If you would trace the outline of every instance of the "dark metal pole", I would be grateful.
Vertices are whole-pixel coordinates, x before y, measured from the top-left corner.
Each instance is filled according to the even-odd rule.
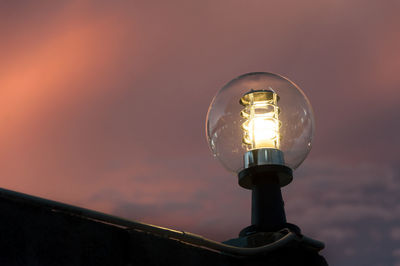
[[[286,221],[286,217],[284,207],[284,203],[281,192],[280,186],[277,181],[276,183],[264,184],[259,184],[252,188],[252,214],[251,221],[253,226],[259,231],[274,231],[279,230],[285,227]]]
[[[252,190],[252,215],[251,219],[252,225],[242,230],[240,234],[242,236],[256,232],[271,232],[278,231],[289,226],[295,228],[286,222],[286,217],[284,207],[284,203],[281,192],[281,187],[286,185],[291,182],[293,178],[291,169],[282,165],[256,165],[242,170],[238,175],[239,179],[239,185],[245,188]],[[297,231],[299,228],[295,227]]]

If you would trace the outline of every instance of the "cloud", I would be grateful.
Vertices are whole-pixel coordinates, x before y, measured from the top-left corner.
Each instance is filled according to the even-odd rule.
[[[400,242],[400,227],[394,227],[393,229],[392,227],[391,234],[391,238],[394,240],[399,240]]]
[[[400,179],[398,169],[395,167],[376,164],[342,165],[334,161],[309,161],[296,173],[296,180],[285,190],[287,215],[301,227],[304,233],[314,236],[327,243],[326,255],[330,263],[341,265],[348,265],[365,260],[374,265],[381,263],[391,256],[390,252],[399,244],[393,236],[396,232],[397,225],[400,221],[400,210],[398,206],[400,191]],[[344,257],[335,256],[338,252],[342,254],[348,254]],[[345,252],[350,248],[352,252]]]

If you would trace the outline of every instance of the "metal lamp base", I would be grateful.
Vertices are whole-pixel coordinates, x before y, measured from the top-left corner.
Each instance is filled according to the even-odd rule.
[[[252,189],[256,186],[261,184],[278,183],[281,188],[289,184],[293,180],[293,176],[292,171],[290,168],[283,165],[257,165],[245,169],[238,173],[238,181],[240,186],[247,189]]]
[[[285,164],[284,160],[284,156],[282,151],[278,149],[270,148],[261,148],[259,149],[250,150],[244,154],[244,168],[248,168],[253,166],[266,165],[283,165]]]
[[[281,187],[285,186],[291,182],[293,178],[292,175],[292,170],[284,165],[285,164],[284,159],[283,152],[277,149],[269,148],[263,148],[259,149],[251,150],[244,154],[244,169],[239,174],[239,185],[243,187],[248,189],[252,189],[256,184],[261,182],[266,183],[271,182],[272,179],[278,179],[278,182]]]

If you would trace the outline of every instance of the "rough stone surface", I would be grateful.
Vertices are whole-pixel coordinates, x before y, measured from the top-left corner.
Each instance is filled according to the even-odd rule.
[[[261,257],[251,258],[243,258],[234,257],[204,248],[191,245],[183,242],[127,227],[117,223],[110,218],[110,222],[97,220],[84,213],[81,209],[53,202],[6,190],[0,188],[0,265],[42,265],[46,266],[69,265],[191,265],[272,265],[276,266],[283,265],[327,265],[323,257],[319,256],[316,252],[298,247],[284,248]]]

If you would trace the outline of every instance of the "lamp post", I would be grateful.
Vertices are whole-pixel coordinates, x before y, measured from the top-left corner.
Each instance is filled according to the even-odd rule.
[[[240,235],[241,237],[264,232],[275,232],[285,228],[290,228],[294,231],[299,231],[298,227],[287,223],[281,191],[281,187],[288,185],[293,179],[292,172],[303,162],[310,150],[314,131],[314,120],[312,108],[307,98],[298,86],[284,77],[270,73],[258,72],[242,75],[226,84],[215,96],[208,110],[206,127],[208,143],[213,154],[227,170],[237,175],[239,184],[244,188],[252,190],[252,208],[251,225],[243,230]]]

